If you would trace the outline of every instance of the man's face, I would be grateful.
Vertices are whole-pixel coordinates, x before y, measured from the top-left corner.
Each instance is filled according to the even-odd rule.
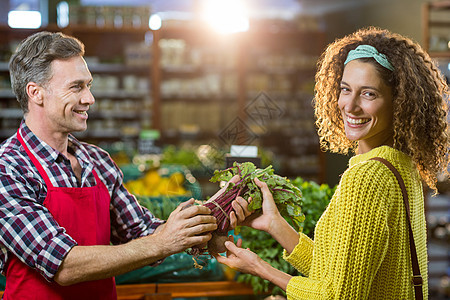
[[[44,113],[43,120],[48,128],[55,133],[67,133],[87,130],[88,112],[90,105],[94,104],[95,100],[90,91],[92,81],[92,77],[82,56],[77,56],[64,60],[59,59],[52,61],[51,66],[52,76],[48,83],[43,87],[44,101]]]

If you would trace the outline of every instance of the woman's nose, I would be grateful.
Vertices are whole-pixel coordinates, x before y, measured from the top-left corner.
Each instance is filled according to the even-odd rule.
[[[344,108],[346,112],[354,112],[359,110],[360,109],[359,102],[359,96],[357,95],[348,95],[348,97],[346,97],[345,104]]]

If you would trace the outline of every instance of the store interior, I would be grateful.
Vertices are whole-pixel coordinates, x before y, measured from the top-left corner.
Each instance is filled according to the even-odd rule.
[[[419,42],[438,63],[442,72],[450,79],[450,2],[417,0],[286,0],[209,1],[191,0],[131,0],[127,1],[107,0],[5,0],[0,3],[0,140],[5,140],[15,132],[23,116],[22,112],[11,90],[7,61],[20,40],[39,30],[58,31],[77,37],[86,45],[85,59],[93,76],[92,92],[97,102],[89,110],[88,130],[74,135],[81,140],[95,144],[107,150],[122,170],[126,186],[147,206],[164,216],[180,202],[191,197],[207,199],[220,187],[209,180],[215,171],[229,166],[231,157],[245,156],[261,167],[272,166],[277,174],[331,193],[347,166],[349,156],[321,152],[315,125],[313,105],[314,81],[317,60],[328,44],[362,27],[375,26],[397,32]],[[450,192],[448,178],[439,182],[440,195],[432,196],[426,191],[426,208],[429,236],[429,277],[430,299],[449,299],[450,295],[450,259],[448,245],[450,230],[449,202]],[[189,282],[186,276],[192,276],[194,282],[210,280],[235,280],[237,275],[228,269],[217,275],[217,265],[210,265],[201,273],[191,268],[189,260],[187,272],[167,268],[165,282]],[[118,283],[129,284],[153,283],[161,274],[142,274],[120,279]],[[253,299],[254,295],[230,296],[218,297],[196,295],[198,299]],[[39,13],[36,21],[30,16],[22,13]],[[268,284],[258,282],[262,289]],[[184,273],[177,279],[176,272]],[[267,296],[267,292],[256,291]]]

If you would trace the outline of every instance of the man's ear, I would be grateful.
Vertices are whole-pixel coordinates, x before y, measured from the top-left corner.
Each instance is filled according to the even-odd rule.
[[[42,105],[43,103],[43,89],[41,86],[34,82],[29,82],[26,87],[26,91],[29,98],[29,101],[34,103],[38,105]]]

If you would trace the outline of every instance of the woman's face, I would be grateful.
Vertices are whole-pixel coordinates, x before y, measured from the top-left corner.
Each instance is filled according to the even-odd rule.
[[[357,60],[352,60],[345,67],[340,87],[340,93],[338,104],[343,117],[346,136],[353,141],[358,141],[359,147],[359,154],[365,153],[376,147],[383,145],[393,145],[393,100],[392,91],[390,87],[384,83],[378,72],[372,63],[364,62]]]

